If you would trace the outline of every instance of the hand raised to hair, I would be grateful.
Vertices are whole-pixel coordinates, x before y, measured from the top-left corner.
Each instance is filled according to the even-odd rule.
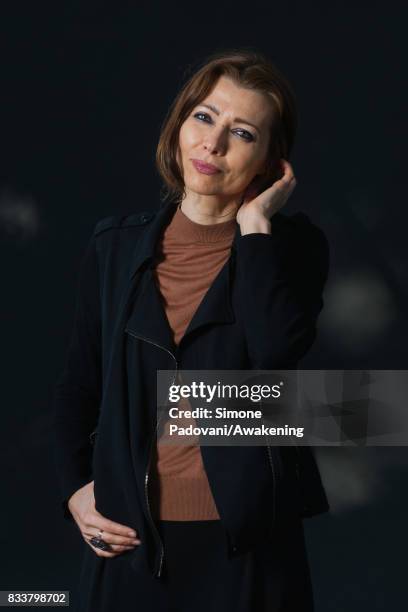
[[[286,203],[296,185],[296,181],[291,164],[282,158],[281,163],[284,173],[281,179],[275,181],[270,187],[259,193],[257,186],[257,179],[253,180],[244,192],[243,202],[238,210],[236,218],[237,223],[241,225],[249,220],[258,219],[266,219],[269,221]]]

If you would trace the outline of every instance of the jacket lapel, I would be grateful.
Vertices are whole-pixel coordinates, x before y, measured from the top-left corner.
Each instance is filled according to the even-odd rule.
[[[170,203],[158,211],[139,242],[132,258],[129,282],[133,283],[134,275],[141,272],[142,265],[149,263],[141,274],[141,286],[133,306],[126,328],[130,334],[152,342],[174,353],[176,349],[173,332],[168,321],[160,292],[156,284],[153,271],[155,251],[165,226],[170,222],[178,203]],[[201,327],[213,323],[233,323],[235,319],[231,298],[232,280],[235,258],[235,245],[241,234],[238,223],[231,250],[231,255],[219,272],[204,296],[189,323],[180,343],[184,342],[186,337]]]

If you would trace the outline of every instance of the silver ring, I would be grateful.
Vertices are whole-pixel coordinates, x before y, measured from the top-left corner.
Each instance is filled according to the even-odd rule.
[[[111,550],[111,548],[109,544],[103,540],[102,536],[103,532],[103,530],[98,530],[97,536],[92,537],[89,541],[93,546],[102,550]]]

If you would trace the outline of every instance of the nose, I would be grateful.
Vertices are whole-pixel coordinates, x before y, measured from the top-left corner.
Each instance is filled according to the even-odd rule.
[[[206,135],[204,142],[204,147],[209,153],[214,154],[225,154],[227,143],[225,131],[223,129],[217,130],[219,131],[214,130],[209,134]]]

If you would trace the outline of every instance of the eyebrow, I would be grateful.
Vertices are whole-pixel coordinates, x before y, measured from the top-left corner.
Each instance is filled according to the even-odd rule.
[[[234,120],[235,122],[244,123],[253,127],[260,133],[260,131],[258,127],[254,124],[245,119],[244,119],[237,117]],[[220,112],[215,106],[211,104],[202,103],[197,106],[204,106],[208,108],[218,115],[220,114]]]

